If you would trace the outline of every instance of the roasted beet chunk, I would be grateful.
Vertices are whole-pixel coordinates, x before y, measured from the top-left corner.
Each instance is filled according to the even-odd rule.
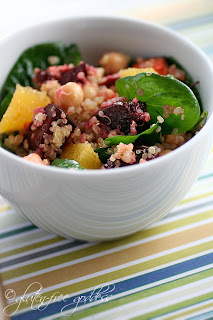
[[[117,81],[120,77],[121,76],[117,73],[112,75],[107,75],[107,76],[103,78],[102,82],[99,84],[104,85],[108,87],[109,87],[113,85],[115,85],[116,79]]]
[[[67,83],[68,82],[82,82],[82,80],[80,76],[79,75],[80,72],[83,72],[86,76],[86,68],[85,63],[81,62],[79,65],[61,73],[61,76],[59,80],[60,84],[63,85]]]
[[[47,158],[53,161],[61,147],[72,131],[73,125],[69,120],[66,115],[64,111],[60,107],[53,103],[52,103],[43,108],[37,108],[34,113],[33,120],[26,132],[25,136],[25,140],[27,141],[29,151],[32,151],[39,154],[43,158]]]
[[[137,99],[132,101],[118,101],[111,104],[103,108],[98,112],[97,117],[100,122],[108,126],[112,129],[119,129],[122,133],[126,134],[130,133],[135,134],[142,131],[146,129],[144,124],[150,120],[150,116],[146,109],[146,102],[138,102]]]
[[[86,66],[84,62],[80,62],[78,66],[74,67],[73,65],[69,65],[53,66],[47,68],[47,70],[43,70],[36,68],[34,71],[34,76],[33,80],[35,84],[36,87],[40,88],[41,84],[49,80],[58,80],[61,85],[63,85],[67,83],[68,82],[78,82],[82,83],[84,81],[85,77],[87,74]]]
[[[49,71],[45,70],[36,69],[35,71],[34,82],[36,85],[36,87],[40,88],[41,84],[49,80],[52,80],[53,79],[51,73]]]

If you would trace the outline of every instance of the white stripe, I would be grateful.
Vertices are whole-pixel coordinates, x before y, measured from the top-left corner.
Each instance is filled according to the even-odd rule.
[[[76,264],[80,262],[86,261],[89,260],[112,253],[120,251],[124,249],[130,248],[134,246],[149,242],[153,240],[159,239],[174,234],[174,232],[176,233],[195,228],[195,227],[207,224],[211,222],[213,222],[213,218],[210,218],[203,221],[200,221],[193,223],[190,225],[183,226],[176,229],[175,229],[143,239],[127,244],[101,252],[94,254],[65,263],[59,264],[55,266],[38,271],[32,273],[26,274],[23,276],[8,280],[8,281],[12,282],[16,282],[22,279],[25,279],[34,276],[46,273],[50,271],[56,270],[62,268],[60,267],[64,267]],[[8,267],[7,267],[0,269],[2,273],[10,270],[14,270],[16,265]],[[31,260],[27,262],[17,264],[18,268],[24,266],[32,264]],[[47,257],[39,257],[41,258],[34,259],[33,263],[39,262],[43,260],[47,260]],[[52,254],[50,254],[49,257],[55,257],[56,253]],[[60,252],[57,254],[60,255]]]
[[[165,218],[159,221],[147,229],[154,228],[152,227],[157,227],[169,223],[177,221],[180,221],[190,217],[199,215],[200,214],[209,212],[212,216],[212,205],[208,205],[201,208],[193,208],[193,209],[183,213],[178,214],[178,210],[175,215],[172,216],[172,213],[174,213],[174,211],[169,215]]]
[[[1,251],[1,253],[3,253],[18,249],[25,247],[27,247],[29,245],[36,244],[53,238],[57,238],[57,236],[53,234],[49,234],[44,231],[39,231],[43,234],[45,234],[45,236],[41,237],[25,242],[17,244],[15,244],[11,246],[3,248],[0,249]],[[22,236],[24,236],[23,233]]]
[[[191,197],[203,195],[208,192],[212,192],[212,189],[213,177],[211,177],[207,179],[209,180],[201,179],[203,180],[198,180],[196,184],[193,187],[181,201],[184,201],[186,199],[190,199]]]
[[[6,262],[11,261],[20,257],[22,257],[30,255],[34,253],[50,249],[55,247],[60,246],[65,244],[74,242],[75,240],[66,239],[64,240],[58,241],[51,244],[42,246],[34,249],[29,250],[16,254],[3,258],[0,261],[2,263]]]
[[[10,239],[14,240],[18,238],[20,238],[29,234],[36,233],[42,232],[40,231],[42,230],[37,228],[35,229],[23,232],[19,234],[17,234],[1,239],[1,245],[3,241],[4,242],[8,242],[8,240],[12,240]]]
[[[0,196],[0,206],[3,205],[7,204],[5,200]]]
[[[4,211],[1,211],[0,214],[1,219],[2,217],[11,214],[9,215],[13,214],[17,215],[17,211],[16,213],[13,209],[9,208]],[[0,207],[1,210],[1,207],[4,207],[8,205],[6,204]]]
[[[24,224],[23,222],[19,224],[14,225],[16,226],[11,226],[7,228],[3,229],[1,229],[1,234],[8,233],[6,232],[11,232],[25,227],[33,225],[31,224],[33,223],[27,222],[25,220]]]
[[[176,212],[180,210],[181,210],[185,209],[184,210],[188,209],[193,206],[193,207],[198,206],[202,204],[205,205],[207,201],[213,201],[213,196],[210,196],[203,198],[192,201],[191,201],[187,203],[180,204],[173,209],[172,212]],[[211,208],[212,210],[212,205]]]

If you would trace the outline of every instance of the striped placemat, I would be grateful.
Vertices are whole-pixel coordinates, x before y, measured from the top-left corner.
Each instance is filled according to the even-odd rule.
[[[12,320],[55,319],[95,319],[166,319],[213,319],[213,156],[213,148],[209,159],[198,180],[187,195],[170,214],[144,231],[123,239],[106,243],[89,243],[81,241],[69,240],[53,235],[36,227],[19,215],[0,198],[0,274],[2,282],[0,308],[5,307],[4,299],[8,304],[0,316],[0,320],[10,312]],[[140,1],[134,8],[123,5],[119,13],[138,17],[166,24],[188,37],[199,46],[213,59],[213,2],[207,0],[165,1],[151,1],[152,6],[145,0],[143,7]],[[118,0],[117,5],[122,1]]]

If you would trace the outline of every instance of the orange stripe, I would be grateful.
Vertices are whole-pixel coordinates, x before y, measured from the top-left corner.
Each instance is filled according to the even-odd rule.
[[[95,258],[91,260],[82,262],[43,274],[13,283],[5,286],[6,289],[12,288],[18,296],[23,294],[28,286],[29,286],[34,282],[40,282],[44,288],[62,283],[66,281],[91,274],[100,271],[130,262],[139,259],[153,255],[163,251],[175,248],[182,245],[208,237],[213,235],[213,223],[211,223],[171,235],[129,248],[121,250],[121,251],[108,254],[104,256]]]

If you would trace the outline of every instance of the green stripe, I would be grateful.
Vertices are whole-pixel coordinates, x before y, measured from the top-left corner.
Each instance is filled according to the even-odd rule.
[[[204,175],[199,177],[198,180],[201,180],[213,177],[213,172],[212,174]]]
[[[168,223],[164,225],[157,226],[135,234],[127,238],[111,242],[94,245],[88,248],[84,248],[70,253],[70,252],[57,257],[57,260],[55,257],[47,259],[24,266],[3,272],[2,277],[3,281],[11,279],[20,276],[47,268],[51,267],[78,259],[91,255],[98,253],[103,252],[107,250],[117,248],[123,245],[129,244],[139,240],[145,239],[154,235],[156,235],[182,227],[190,224],[196,222],[210,218],[212,218],[212,210],[192,216],[183,218],[178,221],[173,221]]]
[[[131,303],[148,297],[153,296],[153,304],[155,300],[154,295],[161,293],[192,283],[212,276],[212,270],[207,270],[202,272],[189,276],[161,285],[148,289],[142,291],[137,293],[131,294],[125,297],[119,298],[112,301],[106,302],[108,303],[103,303],[97,306],[91,307],[82,311],[78,312],[77,311],[69,317],[66,317],[66,320],[75,320],[94,315],[98,313],[102,312]],[[151,319],[147,315],[146,317],[140,316],[140,319]],[[196,298],[198,299],[202,299],[202,296]],[[213,296],[213,293],[209,294],[209,295]],[[195,299],[191,299],[193,302]]]
[[[10,231],[9,231],[5,233],[0,234],[0,239],[1,239],[15,235],[31,230],[37,229],[38,228],[34,225],[31,225],[18,229]]]

